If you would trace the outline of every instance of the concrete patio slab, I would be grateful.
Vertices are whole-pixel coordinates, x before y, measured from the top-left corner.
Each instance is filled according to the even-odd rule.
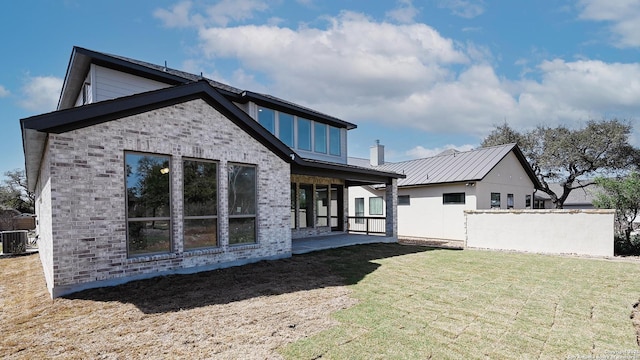
[[[302,254],[316,251],[348,246],[354,245],[380,243],[397,243],[397,238],[392,237],[341,233],[312,237],[292,240],[292,254]]]

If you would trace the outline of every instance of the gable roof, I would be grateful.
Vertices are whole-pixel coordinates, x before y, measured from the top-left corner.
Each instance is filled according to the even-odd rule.
[[[474,181],[480,181],[503,159],[512,151],[537,189],[541,186],[530,165],[515,142],[513,144],[482,148],[462,152],[458,151],[443,153],[437,156],[394,163],[387,163],[372,168],[401,173],[407,176],[403,179],[398,180],[398,187],[441,184]],[[362,161],[356,162],[363,165]]]
[[[308,174],[329,174],[355,183],[362,182],[368,183],[387,182],[392,178],[398,178],[404,176],[383,170],[355,167],[347,165],[320,162],[302,158],[286,145],[224,96],[206,80],[200,81],[90,104],[30,117],[20,120],[23,137],[23,146],[28,187],[32,192],[35,187],[48,133],[58,134],[87,127],[121,118],[196,99],[202,99],[282,159],[292,165],[292,171],[298,171]]]
[[[69,62],[57,108],[61,110],[73,107],[82,87],[90,65],[93,64],[172,85],[184,84],[204,80],[230,100],[239,103],[246,103],[250,101],[262,106],[296,115],[342,128],[355,129],[357,125],[314,110],[270,95],[243,90],[197,75],[159,65],[154,64],[121,56],[99,52],[79,47],[74,47]]]

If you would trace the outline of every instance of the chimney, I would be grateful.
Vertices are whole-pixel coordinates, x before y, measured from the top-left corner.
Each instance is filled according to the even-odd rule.
[[[380,145],[380,141],[376,140],[374,145],[370,147],[370,163],[372,166],[376,166],[383,165],[384,163],[384,146]]]

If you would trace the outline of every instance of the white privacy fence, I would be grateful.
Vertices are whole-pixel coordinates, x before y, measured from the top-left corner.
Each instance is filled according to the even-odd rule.
[[[465,210],[466,226],[466,247],[521,251],[541,253],[568,254],[576,254],[598,256],[614,256],[614,224],[615,210],[597,210]]]

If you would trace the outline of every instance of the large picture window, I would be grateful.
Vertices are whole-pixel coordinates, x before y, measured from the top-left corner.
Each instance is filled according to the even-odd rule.
[[[255,166],[236,164],[228,164],[228,201],[229,223],[229,244],[232,245],[252,243],[256,243],[256,215],[257,193],[256,170]]]
[[[215,162],[196,160],[183,160],[184,224],[184,246],[185,250],[218,246],[217,225],[217,165]]]
[[[127,244],[129,256],[135,256],[158,253],[165,253],[171,251],[170,183],[171,169],[169,156],[151,154],[125,153],[126,194],[127,212]]]

